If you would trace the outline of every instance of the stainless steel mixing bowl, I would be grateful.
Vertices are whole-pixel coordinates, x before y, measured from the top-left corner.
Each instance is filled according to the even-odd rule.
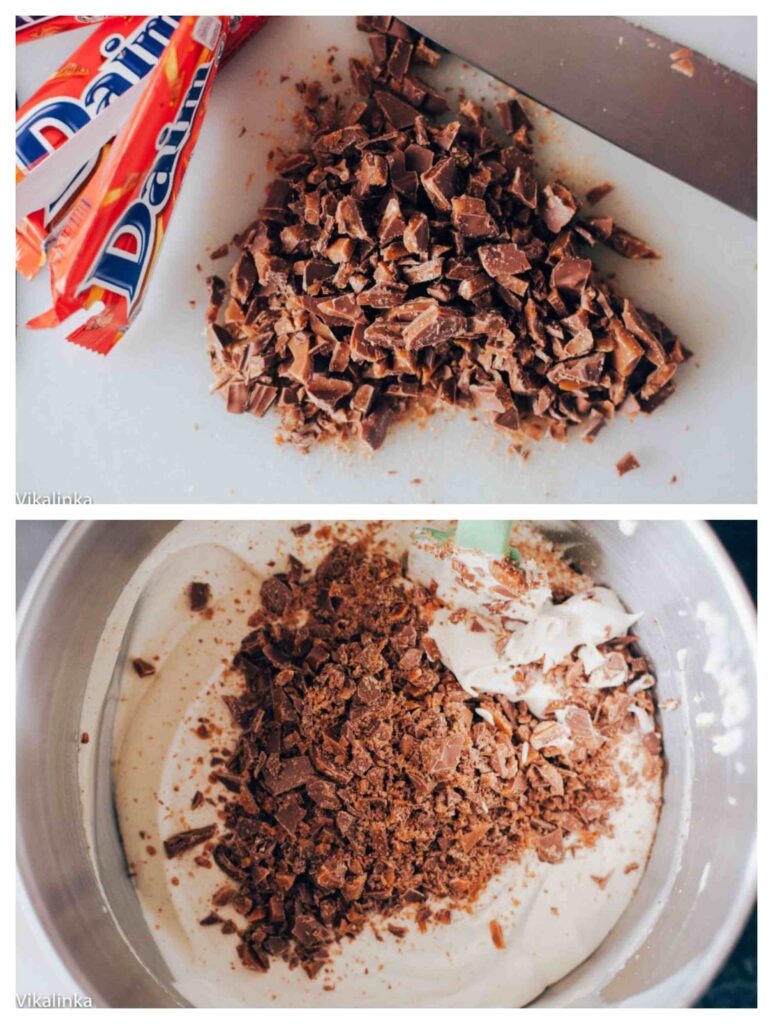
[[[644,522],[630,535],[616,521],[540,524],[570,546],[572,560],[615,589],[630,608],[646,611],[640,630],[642,645],[657,668],[665,748],[668,760],[663,813],[650,862],[634,901],[596,953],[537,1000],[538,1006],[686,1006],[697,999],[734,945],[755,897],[756,711],[753,607],[731,563],[706,524],[677,521]],[[95,1003],[117,1007],[182,1005],[145,925],[121,861],[109,789],[109,736],[92,737],[100,746],[101,774],[91,798],[95,821],[85,826],[77,771],[81,707],[95,648],[111,608],[139,563],[174,524],[166,521],[74,523],[62,530],[31,581],[19,611],[18,644],[17,755],[18,859],[21,885],[66,968]]]

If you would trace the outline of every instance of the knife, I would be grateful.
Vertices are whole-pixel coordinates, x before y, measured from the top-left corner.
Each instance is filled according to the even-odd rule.
[[[600,16],[410,16],[400,19],[427,38],[550,109],[664,171],[756,219],[757,204],[757,83],[699,54],[688,54],[694,70],[691,78],[671,68],[680,45],[618,17]]]

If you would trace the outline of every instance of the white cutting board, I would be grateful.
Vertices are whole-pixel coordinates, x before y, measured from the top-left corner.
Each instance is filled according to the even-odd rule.
[[[656,312],[680,335],[696,357],[679,371],[677,393],[651,417],[619,418],[590,446],[577,439],[563,447],[549,441],[535,447],[527,463],[508,452],[508,437],[462,412],[434,416],[422,427],[410,423],[394,430],[379,453],[322,446],[307,455],[275,442],[276,417],[228,416],[220,397],[207,394],[210,381],[202,323],[206,273],[226,274],[234,255],[214,263],[207,254],[244,227],[254,215],[271,175],[266,166],[269,151],[292,136],[289,117],[299,104],[293,83],[302,76],[326,81],[338,69],[347,86],[346,55],[367,52],[367,40],[348,17],[273,19],[217,78],[207,116],[142,312],[130,332],[106,359],[65,342],[65,327],[38,333],[19,328],[17,364],[17,491],[88,495],[101,502],[301,502],[305,501],[474,502],[750,502],[756,499],[756,225],[752,221],[552,114],[535,112],[537,152],[544,176],[555,173],[579,190],[609,179],[617,189],[595,209],[614,216],[661,251],[662,261],[636,264],[606,253],[602,261],[640,307]],[[752,18],[675,18],[672,35],[747,72],[754,57]],[[71,53],[81,32],[22,46],[18,55],[17,82],[20,102]],[[443,62],[442,82],[475,98],[498,99],[502,86],[451,57]],[[18,282],[18,323],[49,307],[47,277],[42,272],[33,283]],[[620,480],[614,463],[629,450],[636,454],[642,467]],[[338,46],[332,68],[326,64],[329,46]],[[657,30],[668,31],[669,19],[658,18]],[[665,49],[662,74],[672,74]]]

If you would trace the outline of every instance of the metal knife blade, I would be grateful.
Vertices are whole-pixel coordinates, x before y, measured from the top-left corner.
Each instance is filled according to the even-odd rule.
[[[757,217],[757,83],[696,53],[691,56],[695,74],[691,78],[671,70],[671,55],[681,46],[621,18],[604,16],[409,16],[401,19],[427,38],[572,121],[749,216]]]

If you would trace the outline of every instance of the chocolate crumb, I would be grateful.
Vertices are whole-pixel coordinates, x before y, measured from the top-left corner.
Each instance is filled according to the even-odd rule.
[[[489,929],[493,944],[494,944],[497,949],[502,950],[506,949],[506,944],[502,928],[498,921],[492,919],[489,923]]]
[[[591,205],[595,205],[614,190],[614,185],[609,182],[604,182],[589,189],[586,193],[586,200]]]
[[[616,462],[616,468],[619,476],[621,477],[627,473],[640,467],[639,461],[633,453],[628,453]]]
[[[89,733],[84,731],[81,735],[81,739],[80,740],[81,744],[88,744],[90,740]]]
[[[132,664],[134,670],[139,677],[144,678],[155,674],[156,670],[154,665],[139,657],[133,659]]]

